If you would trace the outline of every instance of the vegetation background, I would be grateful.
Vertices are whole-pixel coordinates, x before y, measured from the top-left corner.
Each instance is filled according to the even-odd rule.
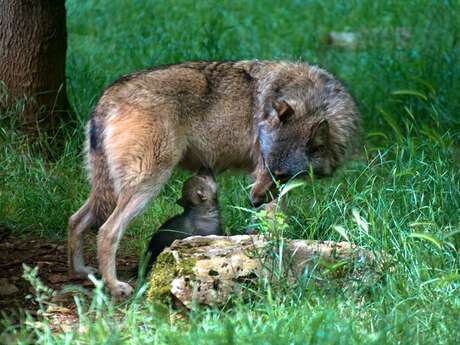
[[[184,321],[174,321],[172,310],[144,304],[142,297],[135,297],[129,303],[113,305],[99,289],[95,300],[80,304],[80,326],[90,331],[53,334],[49,329],[25,322],[20,328],[4,322],[5,332],[26,344],[31,339],[43,343],[87,343],[258,344],[460,344],[460,285],[459,262],[460,230],[460,2],[425,0],[403,1],[334,1],[330,0],[294,1],[141,1],[103,0],[85,1],[67,0],[68,29],[67,88],[74,114],[73,123],[63,127],[60,134],[66,137],[65,150],[56,152],[51,145],[52,138],[44,138],[31,146],[15,128],[12,118],[21,108],[21,104],[0,116],[0,219],[19,236],[38,235],[48,238],[65,238],[67,217],[80,206],[88,192],[81,152],[85,121],[102,90],[121,74],[156,65],[192,60],[282,59],[307,61],[325,68],[340,78],[355,97],[363,116],[363,151],[332,178],[307,184],[288,194],[288,238],[348,240],[372,250],[389,252],[397,262],[394,271],[387,272],[383,281],[365,292],[322,292],[309,289],[261,290],[250,303],[237,302],[229,311],[194,309]],[[122,252],[140,254],[153,230],[180,209],[174,205],[186,173],[178,171],[149,210],[132,225],[121,248]],[[248,207],[249,177],[226,175],[219,177],[221,203],[226,231],[231,235],[243,232],[249,221],[249,214],[232,206]],[[340,47],[329,42],[330,32],[352,32],[356,43],[353,47]],[[36,153],[47,149],[54,158],[51,162]]]

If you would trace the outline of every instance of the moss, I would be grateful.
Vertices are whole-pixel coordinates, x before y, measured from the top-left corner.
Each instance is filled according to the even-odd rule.
[[[196,259],[185,259],[178,263],[175,259],[171,251],[165,249],[158,257],[149,276],[149,287],[147,291],[147,300],[151,303],[155,301],[163,301],[170,296],[170,292],[171,282],[176,278],[179,273],[184,276],[194,277],[193,269],[196,263]]]
[[[195,267],[196,263],[196,259],[190,258],[189,258],[182,261],[181,260],[180,267],[177,267],[179,272],[180,269],[182,275],[192,277],[190,278],[194,278],[194,274],[193,269]]]
[[[167,250],[162,252],[158,257],[153,267],[149,277],[149,287],[147,293],[147,299],[150,303],[158,299],[162,300],[169,296],[170,292],[170,285],[172,281],[175,277],[177,272],[176,267],[176,263],[174,258],[171,252]]]

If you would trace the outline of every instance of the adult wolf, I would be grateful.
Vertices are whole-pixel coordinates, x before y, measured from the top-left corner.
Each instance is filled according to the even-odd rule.
[[[330,175],[347,157],[357,136],[359,115],[352,97],[334,77],[320,68],[303,63],[267,61],[240,61],[236,62],[189,62],[136,72],[120,78],[105,90],[98,102],[88,123],[86,146],[91,192],[86,202],[69,220],[69,269],[71,275],[84,276],[96,270],[84,264],[82,234],[91,225],[99,227],[97,250],[100,271],[104,281],[113,295],[129,295],[133,288],[117,279],[115,261],[118,245],[129,222],[141,212],[167,181],[176,165],[195,171],[203,166],[209,167],[216,173],[230,168],[245,169],[254,172],[255,180],[250,197],[255,205],[263,202],[267,191],[272,187],[271,175],[282,180],[310,171],[320,176]]]

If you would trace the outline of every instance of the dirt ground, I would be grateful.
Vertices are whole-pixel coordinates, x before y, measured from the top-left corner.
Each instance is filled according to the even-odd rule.
[[[46,306],[51,318],[56,320],[56,324],[63,325],[76,322],[75,307],[73,297],[74,293],[68,291],[77,286],[82,291],[90,295],[93,285],[90,280],[69,280],[67,274],[66,241],[53,241],[43,238],[36,237],[20,238],[14,237],[3,226],[0,232],[0,311],[10,318],[16,319],[26,310],[32,315],[36,314],[39,305],[33,298],[36,292],[29,282],[23,278],[23,264],[33,267],[38,266],[38,275],[43,283],[54,291],[53,296]],[[124,256],[120,255],[117,259],[117,266],[120,278],[127,280],[137,268],[138,256]],[[95,253],[88,253],[86,259],[88,263],[97,268]]]

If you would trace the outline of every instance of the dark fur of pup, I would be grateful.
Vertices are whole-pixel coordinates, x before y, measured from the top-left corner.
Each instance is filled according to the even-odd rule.
[[[196,175],[187,180],[183,186],[182,195],[178,202],[184,209],[182,213],[173,217],[163,224],[159,229],[152,237],[148,247],[147,256],[149,257],[145,272],[149,271],[160,253],[177,239],[182,239],[190,236],[199,235],[203,236],[210,235],[222,235],[220,216],[217,197],[217,185],[213,176],[207,175]]]

